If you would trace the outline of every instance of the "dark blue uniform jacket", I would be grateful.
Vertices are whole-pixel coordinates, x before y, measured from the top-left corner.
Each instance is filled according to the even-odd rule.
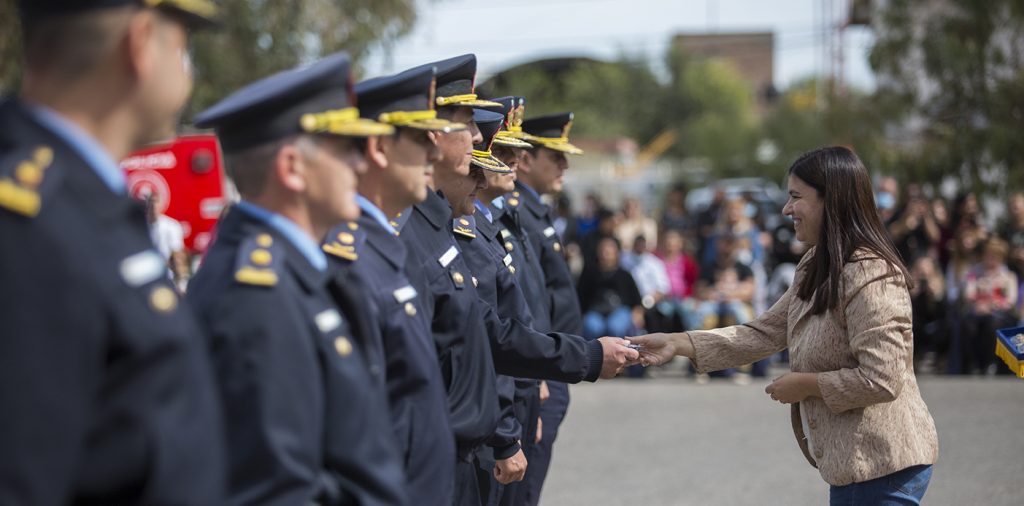
[[[362,311],[355,297],[330,284],[329,271],[319,272],[286,237],[245,211],[233,208],[218,226],[218,235],[187,295],[207,328],[225,411],[229,459],[231,504],[328,504],[407,505],[404,475],[392,433],[384,429],[391,424],[384,387],[366,367],[369,355],[358,333],[362,325],[350,318]]]
[[[219,407],[200,328],[169,282],[165,262],[151,242],[142,206],[125,195],[115,194],[71,147],[30,117],[20,102],[13,100],[0,103],[0,323],[0,407],[0,504],[39,505],[99,504],[209,505],[223,503],[223,462]]]

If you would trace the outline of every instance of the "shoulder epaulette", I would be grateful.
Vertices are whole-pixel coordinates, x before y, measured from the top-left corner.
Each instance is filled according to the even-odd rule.
[[[453,232],[458,235],[471,238],[476,238],[475,229],[475,219],[472,215],[468,215],[453,219]]]
[[[350,261],[354,261],[358,259],[358,254],[359,250],[366,238],[365,231],[361,230],[358,224],[354,222],[348,222],[336,228],[330,233],[322,246],[323,251],[333,256]]]
[[[18,152],[15,156],[5,157],[0,163],[0,206],[16,213],[29,217],[37,216],[41,207],[41,200],[39,189],[48,168],[52,165],[54,154],[51,147],[43,145],[38,145],[28,152]]]
[[[284,250],[269,233],[261,232],[243,240],[238,250],[235,269],[235,279],[238,283],[262,286],[275,286],[278,281],[278,272],[283,264]]]

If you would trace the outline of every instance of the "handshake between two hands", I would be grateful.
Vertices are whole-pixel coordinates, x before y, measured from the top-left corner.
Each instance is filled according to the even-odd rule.
[[[668,362],[678,355],[693,358],[695,354],[694,346],[687,333],[668,334],[654,333],[629,338],[603,337],[599,339],[605,354],[600,378],[607,379],[615,377],[626,367],[639,364],[645,366],[660,365]],[[800,402],[808,397],[821,397],[816,373],[791,372],[777,378],[765,388],[765,392],[775,401],[785,404]]]
[[[669,361],[677,354],[677,347],[674,340],[667,334],[649,334],[630,338],[604,337],[598,339],[602,346],[604,357],[600,378],[609,379],[615,377],[626,367],[640,364],[644,366],[660,365]]]

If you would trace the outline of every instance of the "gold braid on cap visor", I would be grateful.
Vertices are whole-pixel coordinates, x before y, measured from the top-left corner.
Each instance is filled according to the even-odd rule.
[[[364,135],[389,135],[395,130],[389,125],[378,123],[360,118],[359,111],[355,106],[342,109],[331,110],[318,113],[305,113],[300,118],[300,125],[303,131],[310,133],[330,133]]]
[[[444,106],[467,101],[472,101],[477,99],[477,94],[464,94],[462,95],[457,95],[445,97],[436,97],[436,104],[439,106]]]
[[[150,7],[157,7],[161,6],[174,7],[204,17],[212,17],[217,15],[218,10],[215,4],[206,0],[144,0],[145,4]]]
[[[568,137],[540,137],[528,134],[525,134],[524,139],[530,142],[546,147],[571,154],[583,154],[583,150],[575,146],[570,143]]]
[[[421,111],[396,111],[381,113],[378,117],[378,121],[398,126],[408,125],[420,121],[436,119],[437,113],[435,110],[423,110]]]

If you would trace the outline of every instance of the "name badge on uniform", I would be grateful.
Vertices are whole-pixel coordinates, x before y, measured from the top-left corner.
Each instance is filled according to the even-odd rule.
[[[120,273],[124,281],[131,287],[138,287],[149,283],[163,276],[167,276],[167,270],[166,263],[161,255],[155,250],[146,250],[130,256],[122,260],[120,264]]]
[[[402,303],[406,302],[417,296],[418,292],[411,285],[407,285],[398,289],[394,290],[393,295],[397,303]]]
[[[503,260],[504,265],[507,267],[512,264],[513,260],[511,254],[506,254]]]
[[[457,248],[453,244],[438,260],[441,266],[446,268],[457,256],[459,252]]]
[[[329,332],[339,327],[342,321],[341,315],[339,314],[337,310],[332,308],[322,311],[315,316],[315,322],[319,330],[324,333]]]
[[[544,237],[551,237],[556,234],[556,230],[551,226],[550,226],[543,230]]]

